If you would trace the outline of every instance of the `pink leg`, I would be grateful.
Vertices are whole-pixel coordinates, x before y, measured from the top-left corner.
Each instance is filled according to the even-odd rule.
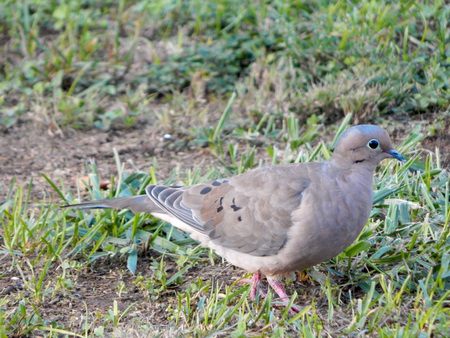
[[[281,299],[283,303],[288,304],[290,300],[279,281],[273,278],[269,277],[267,277],[268,282],[273,289]],[[294,314],[300,312],[300,308],[293,306],[291,306],[290,310],[291,314]]]
[[[267,277],[267,280],[270,285],[281,299],[283,302],[287,303],[289,302],[289,298],[283,288],[279,281],[270,277]]]
[[[255,272],[257,273],[254,273],[251,279],[243,279],[238,282],[246,284],[251,284],[250,297],[250,299],[255,300],[256,296],[258,290],[260,292],[262,297],[266,297],[266,292],[260,287],[261,277],[262,277],[260,272]]]

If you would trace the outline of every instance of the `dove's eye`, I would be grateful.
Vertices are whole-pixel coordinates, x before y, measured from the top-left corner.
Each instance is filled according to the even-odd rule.
[[[379,148],[379,141],[375,139],[370,140],[367,144],[367,148],[368,147],[373,150],[375,150]]]

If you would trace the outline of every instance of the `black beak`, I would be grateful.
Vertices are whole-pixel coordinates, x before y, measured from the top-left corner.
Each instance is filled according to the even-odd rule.
[[[392,150],[387,151],[386,153],[390,155],[391,157],[396,159],[402,162],[406,162],[405,158],[396,151],[392,149]]]

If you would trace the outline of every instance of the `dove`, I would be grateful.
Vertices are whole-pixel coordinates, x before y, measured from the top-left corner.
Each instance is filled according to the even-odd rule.
[[[354,242],[367,222],[372,208],[374,171],[382,159],[392,158],[405,162],[404,157],[394,150],[388,133],[380,127],[373,125],[358,125],[348,129],[339,137],[332,155],[328,161],[274,165],[247,171],[239,175],[188,186],[174,186],[148,185],[143,195],[86,202],[63,207],[128,209],[135,213],[148,213],[186,232],[205,247],[209,247],[230,263],[253,274],[252,279],[245,279],[240,282],[251,284],[249,297],[254,299],[258,292],[264,296],[266,292],[261,287],[262,274],[266,276],[268,283],[285,304],[289,303],[289,298],[281,284],[281,278],[292,277],[295,271],[305,269],[335,257]]]

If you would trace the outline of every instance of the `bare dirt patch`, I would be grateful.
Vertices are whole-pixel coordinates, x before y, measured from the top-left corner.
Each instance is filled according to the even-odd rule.
[[[53,190],[41,175],[42,172],[57,184],[60,178],[66,189],[75,189],[79,179],[88,173],[88,167],[90,163],[95,162],[99,175],[103,181],[109,182],[111,176],[116,175],[118,170],[115,160],[113,149],[115,148],[120,156],[120,161],[126,163],[127,172],[148,172],[149,167],[153,166],[153,158],[157,158],[157,167],[156,174],[158,179],[167,179],[174,168],[182,164],[184,170],[199,166],[203,163],[216,161],[213,157],[198,149],[193,150],[185,146],[183,140],[177,139],[177,135],[172,135],[171,140],[166,140],[163,136],[168,132],[160,128],[148,128],[144,127],[127,130],[90,130],[84,131],[70,130],[60,134],[51,134],[48,129],[38,128],[25,124],[0,132],[0,202],[4,201],[12,181],[27,187],[32,178],[31,198],[40,199],[50,196],[56,196]]]

